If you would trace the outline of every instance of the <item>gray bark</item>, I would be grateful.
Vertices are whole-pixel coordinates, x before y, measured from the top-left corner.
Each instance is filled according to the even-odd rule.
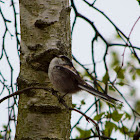
[[[21,29],[21,57],[20,74],[18,78],[18,85],[19,89],[31,86],[44,86],[49,88],[53,87],[52,86],[49,81],[47,72],[49,63],[54,56],[55,55],[62,54],[70,56],[71,49],[70,26],[70,10],[68,0],[20,0]],[[70,111],[67,111],[50,92],[42,89],[40,90],[31,90],[20,96],[19,102],[18,121],[15,140],[38,140],[42,139],[51,140],[68,140],[70,135],[70,120],[71,116]],[[65,99],[68,105],[71,106],[71,97],[67,96]]]

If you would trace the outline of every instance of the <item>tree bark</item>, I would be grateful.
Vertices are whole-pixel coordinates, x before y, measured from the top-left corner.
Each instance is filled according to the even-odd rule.
[[[70,26],[70,10],[68,0],[20,0],[21,29],[21,53],[20,58],[21,62],[20,69],[20,74],[18,78],[18,88],[21,89],[31,86],[44,86],[50,88],[52,87],[48,78],[47,70],[50,61],[55,55],[62,54],[66,55],[71,56],[71,49]],[[18,120],[15,139],[18,140],[37,140],[41,139],[50,140],[68,140],[70,136],[70,123],[71,113],[64,108],[58,101],[49,91],[34,89],[25,94],[20,95],[19,100]],[[67,104],[71,107],[71,97],[67,96],[65,99]]]

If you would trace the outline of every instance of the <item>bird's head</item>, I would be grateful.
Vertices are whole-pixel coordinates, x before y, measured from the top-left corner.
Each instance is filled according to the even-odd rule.
[[[55,57],[51,60],[54,62],[56,63],[54,64],[65,64],[63,65],[67,64],[71,66],[73,66],[72,62],[71,61],[67,56],[61,55],[59,55]]]

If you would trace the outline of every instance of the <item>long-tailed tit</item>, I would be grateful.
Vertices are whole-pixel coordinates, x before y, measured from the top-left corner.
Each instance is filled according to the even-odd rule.
[[[54,89],[58,91],[64,95],[69,94],[75,93],[81,90],[84,90],[95,96],[108,102],[112,104],[118,104],[122,103],[120,101],[101,92],[95,89],[84,81],[80,76],[74,67],[71,61],[68,57],[61,55],[59,55],[51,60],[48,71],[48,75],[50,80],[53,85]]]

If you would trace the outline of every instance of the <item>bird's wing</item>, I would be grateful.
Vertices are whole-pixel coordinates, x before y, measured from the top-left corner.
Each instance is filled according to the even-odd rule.
[[[70,75],[76,80],[81,83],[84,83],[84,81],[79,75],[76,69],[75,68],[68,65],[62,64],[64,65],[57,65],[53,67],[56,68],[57,68],[69,74]]]
[[[108,95],[101,92],[95,89],[91,86],[86,83],[79,75],[79,73],[77,76],[77,72],[78,73],[74,67],[71,67],[67,65],[56,65],[58,66],[54,66],[69,74],[70,75],[77,81],[78,85],[79,88],[86,91],[95,96],[99,98],[104,100],[105,101],[114,105],[114,104],[118,105],[122,104],[122,102],[110,96],[108,96]]]

